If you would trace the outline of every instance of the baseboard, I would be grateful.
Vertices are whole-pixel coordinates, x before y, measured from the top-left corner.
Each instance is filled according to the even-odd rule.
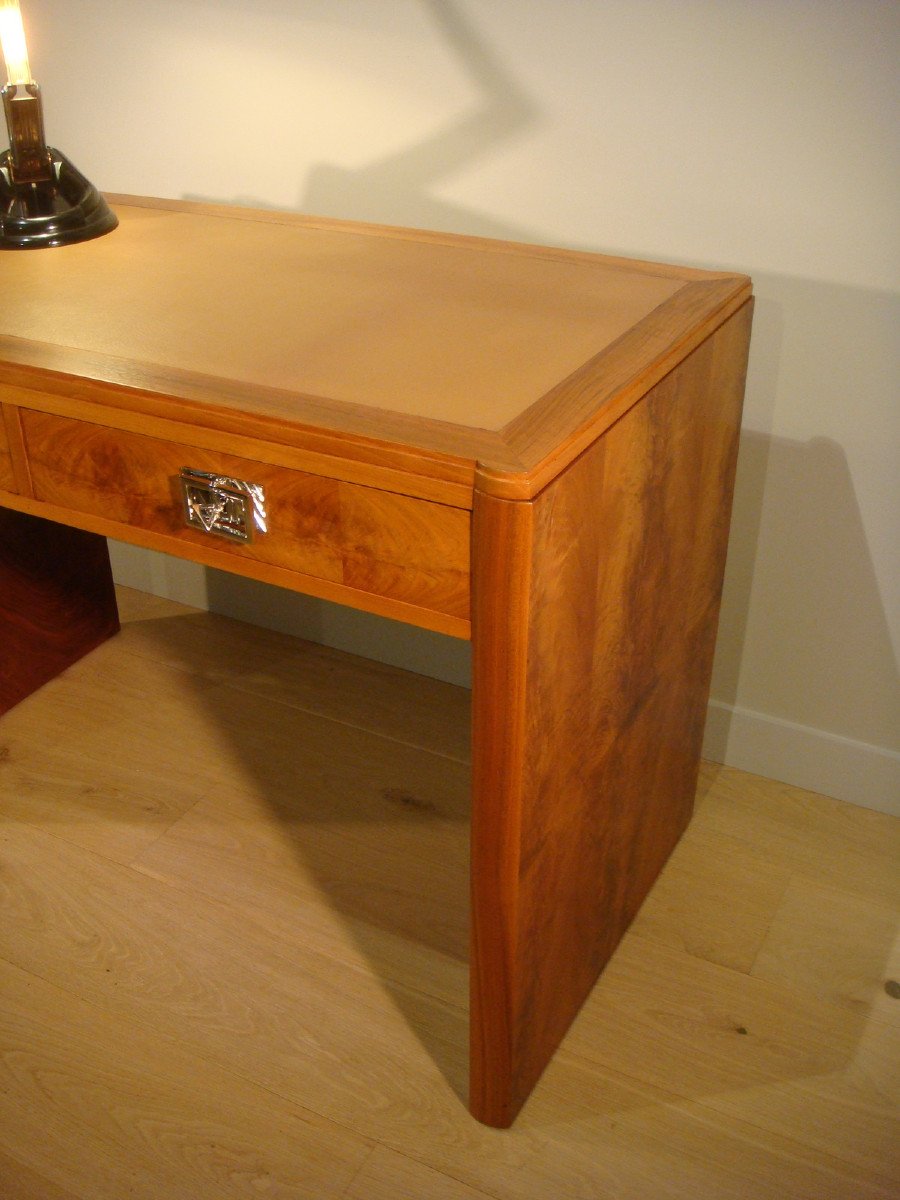
[[[704,758],[900,817],[900,753],[750,710],[712,700],[709,706],[703,751]]]

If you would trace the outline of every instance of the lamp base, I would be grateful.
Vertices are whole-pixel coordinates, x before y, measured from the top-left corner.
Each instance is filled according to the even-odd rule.
[[[119,222],[97,189],[58,150],[48,147],[51,156],[53,175],[50,180],[33,183],[15,183],[11,175],[10,150],[0,154],[0,249],[25,249],[65,245],[98,237],[114,229]]]

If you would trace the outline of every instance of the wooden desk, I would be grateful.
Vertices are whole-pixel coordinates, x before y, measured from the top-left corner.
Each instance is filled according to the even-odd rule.
[[[10,707],[115,631],[117,620],[104,537],[114,537],[473,641],[471,1108],[476,1118],[499,1127],[512,1122],[691,816],[706,707],[728,529],[752,303],[747,278],[518,245],[241,210],[113,197],[121,226],[108,237],[71,247],[3,255],[4,307],[0,337],[0,712]],[[268,531],[240,544],[187,524],[178,477],[183,467],[264,487]]]

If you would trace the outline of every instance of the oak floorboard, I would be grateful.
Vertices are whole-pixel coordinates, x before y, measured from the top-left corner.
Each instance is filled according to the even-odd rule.
[[[0,1135],[33,1172],[65,1181],[84,1200],[121,1200],[125,1196],[149,1200],[195,1200],[200,1195],[255,1198],[261,1195],[321,1200],[340,1197],[371,1149],[364,1141],[185,1052],[173,1038],[149,1036],[139,1022],[128,1021],[76,999],[72,994],[0,961],[0,993],[2,997]]]
[[[581,1200],[623,1196],[633,1200],[686,1200],[690,1196],[722,1200],[891,1200],[895,1194],[894,1178],[882,1161],[876,1170],[845,1163],[838,1154],[812,1147],[792,1128],[796,1104],[810,1101],[808,1096],[794,1097],[787,1126],[761,1128],[754,1122],[701,1101],[692,1101],[647,1090],[642,1104],[632,1083],[630,1092],[615,1091],[616,1075],[594,1074],[572,1059],[560,1065],[568,1076],[566,1093],[546,1088],[538,1104],[529,1103],[542,1117],[546,1138],[541,1154],[527,1165],[528,1180],[519,1175],[506,1180],[504,1196],[526,1196],[531,1200],[552,1195]],[[617,1098],[600,1119],[604,1097],[611,1093]],[[768,1089],[756,1101],[765,1105]],[[554,1061],[547,1074],[558,1074]]]
[[[122,862],[130,861],[142,848],[152,843],[203,795],[207,781],[228,760],[228,730],[193,723],[196,701],[181,675],[160,664],[125,656],[115,642],[106,644],[42,688],[39,709],[21,704],[6,714],[0,726],[0,794],[7,814],[37,825],[84,848]]]
[[[717,1096],[737,1088],[808,1078],[852,1068],[870,1016],[829,1002],[793,984],[754,978],[646,941],[631,934],[590,997],[567,1043],[572,1052],[599,1065],[621,1070],[645,1084],[671,1090],[689,1097]],[[657,1048],[652,1056],[645,1051],[650,1042]]]
[[[50,1181],[47,1177],[32,1170],[17,1158],[0,1151],[0,1194],[7,1200],[80,1200],[73,1191],[59,1187]]]
[[[465,1111],[467,778],[461,758],[402,738],[402,705],[417,706],[415,682],[397,683],[402,696],[381,727],[352,716],[374,702],[370,674],[362,669],[355,699],[326,694],[318,713],[313,687],[299,705],[277,669],[278,647],[296,672],[305,653],[281,636],[259,631],[272,711],[250,715],[235,741],[231,708],[252,684],[254,630],[132,594],[123,606],[127,630],[0,720],[0,880],[0,1176],[17,1171],[2,1200],[213,1200],[234,1196],[531,1200],[892,1200],[900,1188],[897,1111],[898,1003],[884,989],[895,951],[890,862],[899,822],[708,763],[702,771],[697,817],[516,1123],[503,1132],[477,1125]],[[335,670],[336,688],[354,689],[351,659]],[[446,686],[448,724],[466,707]],[[201,654],[189,657],[204,628],[213,631]]]
[[[284,817],[283,829],[264,815],[254,815],[255,803],[234,801],[231,806],[202,802],[132,864],[135,870],[184,890],[225,904],[289,945],[308,946],[355,965],[368,956],[383,980],[420,988],[461,1008],[467,1004],[465,865],[454,874],[435,861],[432,836],[423,835],[421,856],[404,861],[401,853],[378,848],[374,840],[367,847],[360,832],[356,837]],[[384,841],[389,842],[391,829],[384,829]]]
[[[754,977],[774,981],[786,980],[847,1010],[900,1024],[900,1004],[886,992],[887,981],[900,981],[900,940],[896,911],[889,906],[798,876],[792,879],[751,968]]]
[[[356,963],[276,939],[233,909],[184,892],[96,856],[89,857],[54,838],[6,827],[0,835],[3,886],[0,958],[71,992],[98,1007],[155,1027],[161,1035],[177,1027],[179,1040],[195,1052],[300,1103],[310,1101],[350,1115],[358,1129],[371,1103],[419,1111],[424,1122],[430,1104],[425,1075],[437,1076],[436,1066],[426,1057],[423,1072],[402,1067],[415,1035],[405,1018],[384,1000],[383,983],[359,956]],[[464,1057],[465,1015],[423,995],[417,999],[420,1028],[431,1027]],[[391,1061],[399,1081],[391,1096],[379,1098],[381,1074]]]
[[[270,701],[288,705],[462,762],[468,762],[471,755],[469,728],[470,692],[382,663],[341,652],[322,645],[173,604],[165,599],[147,607],[136,590],[117,588],[123,630],[118,640],[130,652],[232,687],[254,698],[256,708]]]
[[[756,960],[792,879],[789,868],[773,862],[755,848],[734,845],[723,855],[720,840],[707,834],[701,823],[695,820],[688,828],[629,929],[632,934],[682,950],[688,954],[748,974]]]
[[[763,853],[773,866],[780,866],[804,878],[900,909],[900,819],[723,766],[707,763],[702,772],[698,797],[699,827],[719,840],[720,852],[727,856],[736,845]]]
[[[426,1197],[430,1200],[487,1200],[488,1194],[432,1169],[415,1160],[378,1146],[349,1187],[344,1200],[421,1200]]]
[[[616,1070],[650,1088],[675,1094],[760,1132],[762,1139],[784,1137],[797,1143],[794,1156],[821,1163],[852,1172],[844,1185],[852,1196],[851,1179],[891,1194],[890,1182],[900,1170],[895,1148],[900,1144],[900,1093],[895,1068],[900,1059],[900,1038],[894,1025],[832,1003],[792,983],[758,980],[628,935],[580,1015],[565,1045],[567,1051],[607,1072]]]

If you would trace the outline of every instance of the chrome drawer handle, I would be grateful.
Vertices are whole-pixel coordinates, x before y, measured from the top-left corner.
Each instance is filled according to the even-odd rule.
[[[268,532],[264,489],[261,485],[183,467],[180,474],[186,525],[231,540],[250,542],[256,535]]]

